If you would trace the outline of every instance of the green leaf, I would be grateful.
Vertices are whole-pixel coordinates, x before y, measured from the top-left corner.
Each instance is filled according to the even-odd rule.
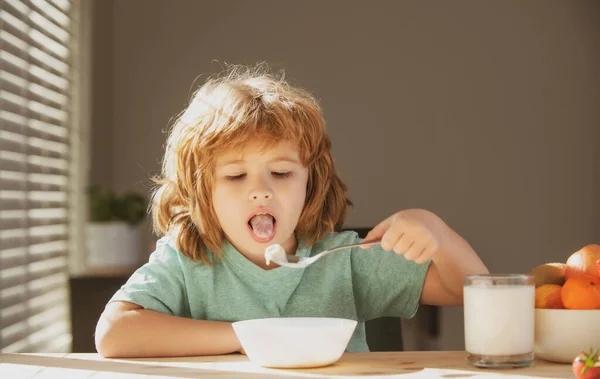
[[[593,350],[591,347],[589,354],[584,354],[582,358],[583,361],[584,359],[585,364],[582,368],[581,373],[582,375],[586,373],[588,369],[593,368],[598,360],[599,349]]]
[[[134,225],[138,224],[145,219],[147,210],[148,203],[147,198],[137,193],[129,192],[121,196],[116,195],[113,191],[110,191],[97,186],[89,188],[88,192],[89,196],[90,216],[90,220],[94,222],[99,222],[122,221]]]

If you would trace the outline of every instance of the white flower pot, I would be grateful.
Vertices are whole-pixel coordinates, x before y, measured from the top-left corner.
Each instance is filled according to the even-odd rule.
[[[101,223],[93,222],[87,224],[86,233],[86,242],[87,246],[86,267],[91,268],[112,267],[116,266],[123,267],[137,266],[140,262],[141,234],[141,230],[140,226],[132,226],[123,222],[107,222]]]

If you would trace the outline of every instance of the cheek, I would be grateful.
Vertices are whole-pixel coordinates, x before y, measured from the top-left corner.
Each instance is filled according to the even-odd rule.
[[[303,206],[306,198],[307,180],[307,179],[306,175],[296,182],[292,189],[292,195],[296,201],[296,203],[301,204],[299,205]]]
[[[226,186],[219,186],[217,185],[214,190],[212,196],[212,205],[219,220],[221,222],[228,218],[231,211],[233,207],[230,206],[233,198],[234,198],[229,191]]]
[[[235,199],[236,195],[239,190],[236,191],[236,187],[228,183],[217,183],[212,193],[213,197],[213,201],[226,202],[227,199]]]
[[[295,196],[298,201],[298,202],[303,204],[305,202],[306,194],[306,184],[301,184],[295,188]]]

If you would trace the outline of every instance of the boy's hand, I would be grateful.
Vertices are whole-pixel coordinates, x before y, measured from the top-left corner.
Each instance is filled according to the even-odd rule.
[[[431,212],[421,209],[408,209],[396,213],[386,219],[371,230],[363,240],[366,241],[381,239],[381,245],[384,250],[389,251],[393,251],[398,254],[403,255],[406,259],[421,264],[432,258],[440,248],[444,234],[445,235],[448,228],[440,218]]]

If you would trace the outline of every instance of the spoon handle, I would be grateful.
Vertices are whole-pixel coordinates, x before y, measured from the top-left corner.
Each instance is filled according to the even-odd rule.
[[[340,250],[344,249],[357,247],[361,246],[365,246],[372,245],[380,243],[380,240],[372,240],[374,241],[356,243],[354,244],[339,246],[325,251],[320,254],[324,255],[329,254],[329,253]]]

